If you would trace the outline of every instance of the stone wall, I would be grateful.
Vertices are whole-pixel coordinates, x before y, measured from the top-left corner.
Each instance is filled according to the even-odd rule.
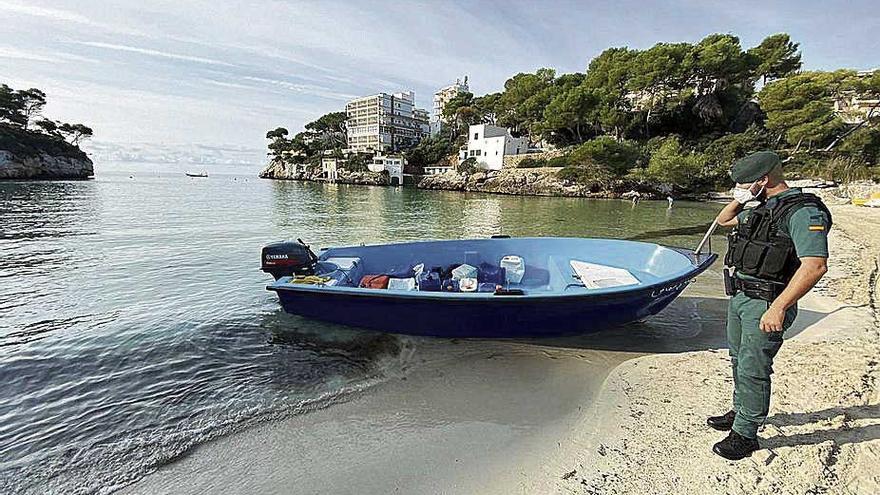
[[[20,157],[8,151],[0,150],[0,179],[84,179],[92,177],[94,173],[93,164],[89,158],[79,158],[63,156],[54,156],[44,153],[32,156]]]

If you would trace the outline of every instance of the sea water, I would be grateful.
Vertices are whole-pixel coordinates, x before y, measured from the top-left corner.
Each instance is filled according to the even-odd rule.
[[[285,314],[265,286],[271,279],[258,269],[261,245],[285,238],[301,238],[313,247],[423,239],[486,237],[499,233],[514,236],[584,236],[625,238],[685,246],[695,246],[718,207],[678,200],[670,210],[665,202],[523,197],[265,180],[229,167],[206,178],[188,178],[178,171],[139,165],[134,172],[100,173],[90,181],[0,182],[0,493],[107,493],[129,484],[209,440],[262,423],[333,405],[420,364],[409,358],[421,340],[333,326]],[[670,321],[669,328],[688,322]]]

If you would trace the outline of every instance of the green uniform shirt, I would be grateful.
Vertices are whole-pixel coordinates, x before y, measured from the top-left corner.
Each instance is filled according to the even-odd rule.
[[[780,233],[789,237],[793,243],[798,257],[816,257],[829,258],[827,238],[829,226],[829,220],[825,212],[814,206],[807,205],[796,209],[789,217],[788,222],[780,226]],[[772,208],[779,198],[795,194],[802,194],[801,188],[791,188],[772,197],[767,200],[768,206]],[[738,214],[737,218],[740,223],[745,222],[752,209],[746,209]],[[754,279],[752,277],[736,274],[745,279]]]

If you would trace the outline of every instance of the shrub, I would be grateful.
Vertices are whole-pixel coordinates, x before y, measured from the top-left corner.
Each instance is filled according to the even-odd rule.
[[[455,143],[446,136],[438,135],[423,139],[414,147],[406,151],[405,155],[408,165],[418,168],[435,165],[456,152],[457,147]]]
[[[622,176],[639,163],[641,154],[638,146],[630,141],[619,141],[609,136],[602,136],[586,142],[575,149],[568,157],[568,163],[574,165],[583,165],[592,164],[600,166],[608,170],[615,175]]]
[[[457,170],[460,173],[464,173],[469,175],[475,173],[477,170],[476,163],[476,159],[471,157],[472,158],[468,158],[458,165]]]
[[[677,189],[691,190],[700,183],[705,182],[704,171],[706,159],[703,154],[685,149],[676,136],[663,139],[651,155],[647,169],[636,171],[633,175],[639,179],[669,185]]]
[[[841,152],[861,155],[866,163],[877,165],[880,158],[880,130],[872,128],[863,127],[843,139],[838,146],[837,150]]]
[[[545,166],[546,161],[528,157],[523,159],[518,163],[517,168],[536,168]]]
[[[786,176],[791,179],[804,178],[832,180],[844,183],[859,180],[877,180],[880,170],[876,167],[870,167],[861,153],[838,152],[834,153],[815,152],[811,153],[798,153],[792,157],[792,161],[786,164]]]
[[[544,166],[549,167],[565,167],[569,165],[569,160],[567,156],[557,156],[546,161]]]
[[[588,186],[594,190],[598,189],[609,183],[613,178],[612,174],[604,167],[592,165],[581,166],[569,165],[556,172],[556,176],[560,179],[582,185]]]

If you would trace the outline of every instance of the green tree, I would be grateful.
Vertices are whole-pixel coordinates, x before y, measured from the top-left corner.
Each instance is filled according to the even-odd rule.
[[[20,102],[21,110],[24,116],[23,123],[23,127],[27,129],[31,121],[41,115],[43,109],[46,103],[46,94],[37,88],[30,88],[30,89],[18,91],[16,95]]]
[[[801,54],[799,50],[799,44],[792,42],[789,35],[785,33],[779,33],[767,37],[757,46],[748,50],[748,54],[752,59],[755,75],[762,78],[764,85],[769,81],[790,76],[801,69]]]
[[[2,121],[17,126],[26,127],[27,123],[27,118],[24,112],[23,102],[19,96],[19,92],[13,89],[4,83],[0,88],[0,121]]]
[[[81,141],[92,137],[93,133],[92,129],[82,124],[73,124],[63,123],[57,127],[57,131],[65,140],[69,141],[72,145],[77,146]]]
[[[498,113],[497,121],[501,125],[511,128],[516,131],[529,133],[531,126],[542,120],[544,109],[552,98],[553,94],[552,86],[555,76],[555,69],[542,68],[533,73],[520,73],[505,81],[505,89],[499,98],[497,107]]]
[[[843,120],[833,110],[833,101],[846,91],[852,91],[858,84],[854,71],[841,70],[833,72],[804,72],[768,83],[760,92],[758,96],[761,107],[767,115],[766,128],[798,149],[805,145],[807,150],[828,143],[844,126]]]
[[[706,160],[705,156],[700,153],[686,149],[677,136],[671,136],[661,140],[658,147],[652,152],[647,168],[636,173],[636,177],[653,182],[668,185],[678,189],[691,190],[704,179],[702,175]]]
[[[685,69],[695,94],[691,113],[698,116],[703,123],[710,126],[726,123],[732,118],[726,114],[738,111],[753,93],[752,70],[749,56],[742,50],[739,38],[728,34],[713,34],[706,37],[692,48],[685,60]]]
[[[484,123],[495,125],[497,121],[498,107],[501,93],[493,93],[474,98],[473,103],[473,107],[477,112],[480,117],[481,122]]]
[[[598,99],[597,120],[602,132],[609,134],[620,140],[633,121],[631,100],[627,98],[628,92],[627,86],[631,75],[633,62],[638,52],[624,47],[607,49],[591,61],[588,67],[583,84],[594,93]]]
[[[285,138],[289,134],[287,129],[283,127],[277,127],[276,129],[268,131],[266,134],[266,138],[272,140],[281,138]]]
[[[455,141],[444,135],[437,135],[422,140],[419,144],[405,152],[405,157],[407,161],[407,165],[417,170],[427,166],[431,166],[436,164],[447,158],[455,153]]]
[[[347,144],[347,132],[346,123],[347,117],[345,112],[331,112],[320,117],[314,121],[307,123],[304,127],[306,131],[311,134],[312,139],[316,141],[319,147],[323,150],[337,148],[344,148]]]
[[[631,77],[628,82],[628,89],[633,92],[632,96],[635,100],[634,107],[644,115],[643,124],[646,137],[650,137],[650,125],[652,118],[681,104],[686,95],[684,91],[688,86],[690,76],[686,62],[693,46],[686,43],[658,43],[649,49],[638,53],[631,65]]]
[[[580,143],[584,141],[584,131],[594,125],[598,118],[599,97],[592,91],[583,85],[579,85],[556,95],[545,108],[543,121],[541,126],[542,130],[551,132],[558,136],[564,130],[565,139],[557,139],[554,141],[563,143],[570,142]]]

